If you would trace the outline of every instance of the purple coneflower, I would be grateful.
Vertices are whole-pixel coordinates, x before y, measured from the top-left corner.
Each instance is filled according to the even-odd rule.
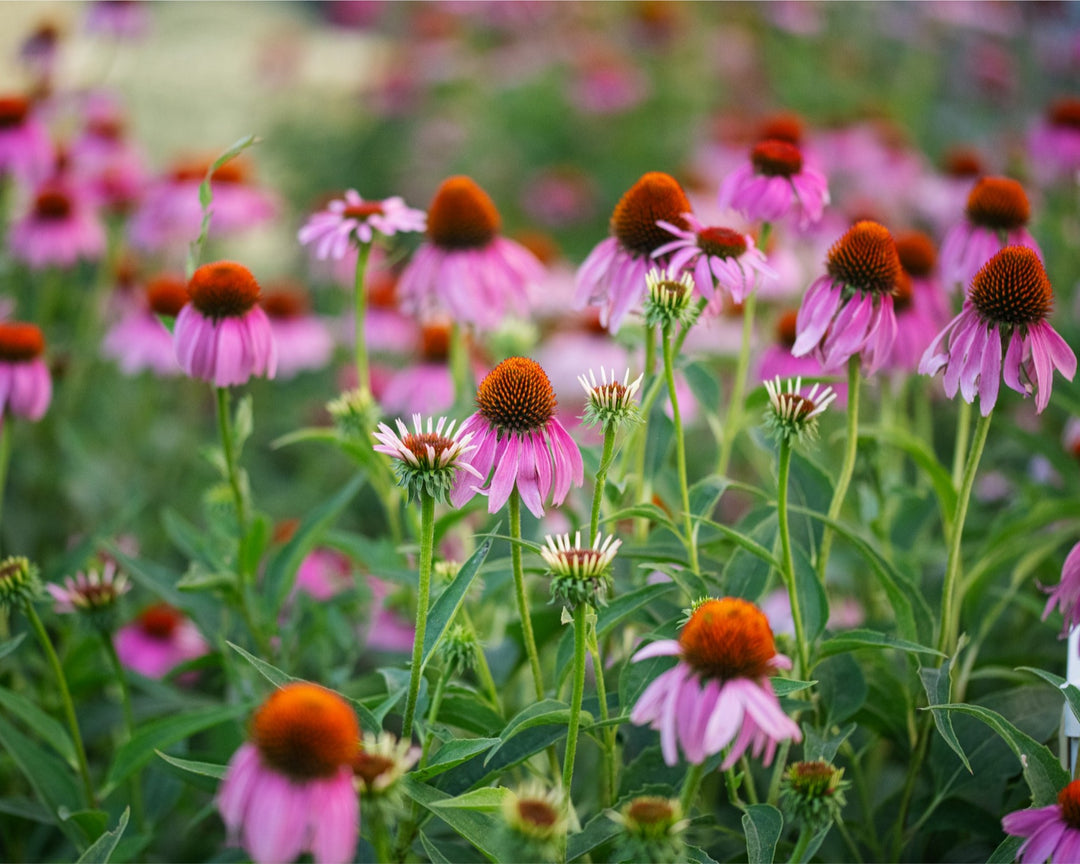
[[[316,864],[343,864],[353,859],[359,835],[359,803],[353,783],[353,763],[360,745],[360,728],[352,708],[336,693],[306,682],[294,682],[275,691],[253,715],[250,729],[251,741],[242,745],[231,759],[217,796],[217,806],[231,838],[239,842],[258,864],[292,861],[303,852],[310,852]]]
[[[450,409],[454,401],[454,383],[449,365],[450,329],[448,322],[427,324],[422,328],[418,350],[418,361],[414,364],[395,372],[387,381],[379,396],[380,403],[389,414],[412,414],[427,411],[435,414]]]
[[[635,662],[658,656],[677,656],[680,662],[651,682],[633,708],[630,722],[649,725],[660,732],[662,755],[669,766],[677,763],[679,746],[688,762],[699,763],[731,746],[720,768],[729,769],[750,746],[755,756],[765,753],[764,764],[769,765],[779,741],[790,739],[797,742],[802,738],[797,724],[784,714],[768,679],[778,670],[792,667],[789,658],[776,653],[773,636],[766,616],[753,604],[737,598],[709,599],[698,604],[676,640],[659,640],[638,651],[632,658]]]
[[[177,359],[186,375],[212,382],[217,388],[243,384],[253,375],[273,378],[276,372],[277,352],[267,315],[257,304],[261,289],[248,268],[234,262],[222,261],[201,266],[195,271],[188,285],[190,299],[177,316],[174,336]]]
[[[893,299],[894,292],[902,271],[893,238],[885,226],[866,220],[855,223],[829,250],[826,265],[827,273],[813,282],[805,295],[797,317],[797,337],[791,353],[797,357],[813,352],[827,372],[838,369],[852,356],[860,355],[865,374],[871,375],[887,361],[897,330]]]
[[[119,629],[115,637],[115,647],[122,665],[150,678],[162,678],[178,665],[209,653],[210,647],[193,622],[178,610],[165,604],[156,604],[146,609],[132,622]]]
[[[330,362],[335,346],[333,334],[322,318],[311,313],[306,293],[298,285],[282,284],[262,295],[258,303],[268,317],[278,357],[276,375],[281,378],[291,378],[304,371],[318,370],[326,367]]]
[[[650,172],[643,175],[623,196],[614,209],[610,222],[611,236],[601,242],[593,249],[577,271],[574,305],[579,309],[589,305],[600,306],[600,323],[612,332],[616,332],[628,313],[639,306],[646,293],[646,274],[655,267],[667,267],[667,261],[654,259],[653,254],[659,247],[671,241],[671,234],[656,223],[663,221],[683,230],[690,228],[683,215],[691,210],[690,202],[680,184],[670,175],[660,172]]]
[[[821,172],[805,164],[801,150],[790,142],[777,139],[760,141],[752,147],[749,161],[741,165],[729,174],[722,183],[718,195],[718,205],[724,209],[734,209],[752,221],[776,222],[791,214],[797,215],[799,227],[804,229],[820,220],[829,199],[827,180]]]
[[[780,314],[775,323],[775,341],[761,353],[756,379],[762,383],[778,378],[819,378],[827,375],[818,359],[812,355],[796,357],[791,353],[796,340],[797,331],[796,327],[798,310],[790,309]],[[836,405],[842,409],[847,404],[847,384],[841,380],[832,385],[837,396]]]
[[[495,514],[506,503],[515,487],[529,511],[539,518],[544,515],[544,502],[550,493],[555,507],[564,501],[572,485],[583,485],[583,461],[577,445],[555,416],[556,398],[548,378],[539,364],[529,358],[511,357],[497,365],[480,383],[476,398],[478,411],[469,417],[460,429],[471,434],[478,448],[471,457],[472,465],[482,479],[491,478],[486,491],[478,489],[469,478],[460,475],[450,496],[452,505],[459,508],[478,491],[488,494],[488,511]]]
[[[34,114],[32,103],[25,97],[10,94],[0,95],[0,177],[11,176],[23,182],[34,183],[43,179],[55,166],[55,151],[47,130]]]
[[[952,290],[956,285],[968,286],[975,275],[992,256],[1006,246],[1023,246],[1031,248],[1042,258],[1038,244],[1026,228],[1030,215],[1030,205],[1024,188],[1017,181],[1003,177],[983,177],[976,182],[968,195],[964,220],[952,227],[947,233],[942,243],[939,263],[942,280],[947,289]]]
[[[441,502],[465,473],[482,482],[484,476],[470,464],[476,445],[471,443],[474,433],[466,429],[464,423],[454,434],[455,421],[446,422],[445,416],[436,422],[429,416],[425,429],[420,414],[413,414],[413,432],[398,418],[396,432],[382,422],[373,435],[379,443],[372,449],[395,459],[395,470],[400,485],[406,488],[411,498],[419,499],[426,494]]]
[[[129,590],[131,586],[124,574],[117,575],[116,564],[108,560],[101,571],[78,572],[75,577],[66,576],[62,585],[47,583],[45,587],[55,602],[54,610],[61,614],[70,614],[80,612],[91,613],[114,606],[119,598]]]
[[[1051,395],[1053,371],[1055,367],[1070,381],[1076,372],[1076,357],[1070,347],[1045,319],[1053,306],[1053,291],[1041,261],[1035,251],[1025,246],[1009,246],[994,255],[973,278],[961,312],[940,332],[925,352],[919,366],[920,374],[934,375],[943,368],[945,392],[951,399],[959,389],[963,399],[971,404],[978,392],[982,416],[987,416],[996,403],[1001,376],[1007,386],[1024,395],[1034,393],[1037,413],[1045,409]]]
[[[544,277],[543,267],[531,252],[500,234],[501,216],[487,193],[468,176],[453,176],[442,182],[427,212],[427,237],[401,275],[397,288],[404,309],[425,316],[442,309],[458,323],[468,323],[488,331],[498,326],[509,311],[523,316],[529,311],[529,293]]]
[[[80,258],[94,260],[101,257],[105,249],[105,230],[98,216],[72,185],[54,179],[37,188],[30,210],[12,226],[9,239],[12,256],[36,270],[51,267],[72,267]]]
[[[714,285],[727,293],[735,303],[743,303],[754,289],[759,279],[774,279],[776,275],[766,262],[765,256],[755,245],[751,236],[726,227],[705,226],[691,213],[684,213],[683,217],[689,228],[685,229],[663,220],[658,221],[659,226],[678,238],[659,247],[651,254],[654,258],[669,255],[667,267],[672,274],[685,269],[693,274],[698,291],[710,301],[715,297]]]
[[[1060,583],[1052,589],[1042,617],[1046,619],[1056,605],[1064,616],[1063,637],[1080,622],[1080,543],[1076,543],[1066,558],[1062,569]]]
[[[36,325],[18,322],[0,322],[0,429],[8,413],[37,422],[43,417],[51,401],[52,391],[51,377],[42,356],[45,346],[44,338],[40,329]]]
[[[388,237],[400,232],[412,232],[425,231],[427,215],[422,211],[408,207],[400,196],[381,200],[365,200],[353,188],[344,192],[344,198],[331,200],[324,209],[310,216],[297,235],[301,245],[313,244],[315,257],[319,260],[344,258],[350,248],[360,244],[371,244],[376,233]]]
[[[897,323],[897,333],[887,366],[900,371],[911,372],[916,370],[923,354],[934,337],[947,322],[950,316],[945,297],[933,275],[936,259],[936,251],[930,238],[920,232],[909,232],[896,238],[896,247],[903,271],[894,290],[894,307]]]
[[[1002,819],[1002,828],[1007,834],[1027,838],[1017,851],[1017,860],[1022,864],[1042,864],[1048,860],[1053,864],[1069,864],[1080,859],[1080,780],[1073,780],[1060,791],[1057,804],[1010,813]]]
[[[178,362],[172,336],[160,319],[161,317],[176,318],[189,299],[186,282],[180,276],[164,273],[150,280],[147,284],[144,297],[138,298],[129,310],[106,332],[102,345],[102,354],[116,360],[123,374],[132,376],[146,370],[163,377],[179,375],[182,371]]]
[[[1062,178],[1074,181],[1080,169],[1080,99],[1073,97],[1065,97],[1052,102],[1044,117],[1032,130],[1028,138],[1028,150],[1032,168],[1042,182],[1049,182],[1055,178]]]

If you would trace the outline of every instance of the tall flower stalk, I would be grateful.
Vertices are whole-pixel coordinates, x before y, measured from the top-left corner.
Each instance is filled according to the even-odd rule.
[[[824,525],[821,543],[816,563],[816,568],[819,580],[824,582],[834,533],[829,523],[838,519],[852,478],[857,454],[858,434],[860,380],[860,361],[856,355],[848,359],[848,401],[847,405],[845,449],[843,460],[827,515],[829,521]]]
[[[370,373],[368,353],[366,341],[366,316],[367,298],[365,286],[365,276],[371,249],[370,243],[361,243],[358,248],[354,284],[355,367],[357,378],[357,386],[363,391],[370,391]]]

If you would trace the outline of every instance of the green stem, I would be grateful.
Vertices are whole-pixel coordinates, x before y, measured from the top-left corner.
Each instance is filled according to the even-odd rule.
[[[968,442],[971,424],[972,405],[960,399],[958,407],[956,431],[953,458],[952,470],[951,474],[954,488],[958,489],[962,481],[965,461],[968,451]]]
[[[700,574],[697,547],[697,536],[690,507],[689,497],[684,434],[675,383],[670,323],[662,329],[662,339],[664,370],[672,409],[677,466],[683,515],[685,536],[689,557],[689,565],[693,573]]]
[[[539,702],[544,699],[544,688],[538,652],[536,647],[524,577],[523,562],[522,563],[520,499],[516,486],[511,493],[509,500],[509,507],[512,565],[516,597],[522,629],[523,641],[533,677],[536,697]]]
[[[791,456],[791,442],[784,436],[780,442],[778,476],[778,511],[779,529],[782,551],[783,579],[788,592],[791,608],[799,661],[799,667],[796,671],[796,676],[804,678],[810,673],[809,652],[803,624],[795,573],[788,516],[788,492]]]
[[[419,572],[416,625],[410,671],[410,682],[406,703],[403,723],[402,738],[410,741],[421,676],[421,666],[430,595],[430,586],[434,548],[434,520],[435,498],[427,493],[421,493],[421,526]]]
[[[90,775],[88,763],[82,737],[79,728],[73,702],[61,664],[46,630],[33,604],[27,601],[24,606],[25,613],[40,643],[55,677],[60,692],[61,702],[66,720],[74,745],[79,773],[82,780],[88,806],[92,809],[97,808],[97,801]]]
[[[984,417],[979,418],[965,466],[956,504],[955,516],[952,521],[952,529],[942,596],[941,629],[937,648],[948,656],[953,656],[956,648],[962,599],[959,591],[962,566],[961,543],[969,503],[978,467],[987,438],[993,411]]]
[[[580,717],[583,698],[585,673],[587,616],[588,605],[580,602],[574,610],[574,677],[566,748],[564,758],[562,777],[563,794],[568,807],[570,801],[572,780],[580,725]]]
[[[848,403],[845,452],[844,459],[827,515],[830,520],[834,521],[838,519],[853,474],[857,450],[858,436],[859,389],[861,380],[858,355],[853,355],[848,362]],[[831,529],[827,523],[823,529],[821,545],[817,562],[817,573],[820,581],[824,583],[833,534]]]
[[[125,671],[120,661],[111,634],[100,632],[107,656],[120,692],[125,725],[126,740],[130,741],[134,736],[136,727],[130,692]],[[135,771],[129,779],[132,810],[138,830],[145,830],[145,813],[142,798],[140,771]]]
[[[805,854],[810,841],[815,833],[808,825],[802,825],[796,844],[792,851],[790,859],[791,864],[799,864],[802,860]]]
[[[431,747],[434,737],[431,730],[437,720],[446,688],[454,673],[456,664],[450,661],[445,667],[442,674],[438,678],[434,692],[431,699],[422,752],[417,768],[422,768],[426,766]]]
[[[383,808],[378,808],[377,812],[370,821],[372,825],[371,839],[376,861],[382,864],[395,860],[391,847],[390,835],[386,821],[386,815]],[[401,852],[400,860],[404,861],[405,852]]]
[[[2,515],[4,494],[12,446],[10,430],[13,418],[8,417],[4,423],[4,418],[0,418],[0,526],[2,526]],[[0,548],[2,548],[2,535],[0,535]]]
[[[610,808],[613,804],[617,790],[617,785],[615,753],[617,740],[617,727],[606,725],[602,734],[603,742],[603,775],[604,779],[602,795],[603,805]],[[606,686],[603,672],[604,668],[600,651],[596,629],[596,619],[592,618],[587,632],[588,648],[593,663],[601,720],[606,723],[610,719],[607,701]]]
[[[240,484],[230,413],[230,401],[228,387],[216,387],[217,410],[219,429],[226,466],[229,485],[233,494],[240,539],[240,548],[237,559],[238,574],[242,589],[246,580],[246,575],[243,571],[243,550],[248,524],[247,503]]]
[[[633,465],[634,481],[634,503],[645,502],[650,496],[646,494],[650,484],[650,478],[646,477],[646,460],[648,445],[650,419],[653,405],[659,393],[660,378],[654,375],[656,334],[653,326],[647,325],[645,329],[645,365],[644,372],[647,388],[642,400],[641,409],[642,422],[635,438],[635,445]],[[634,534],[636,539],[643,542],[647,536],[649,525],[648,519],[641,518],[634,521]]]
[[[787,764],[787,760],[791,744],[791,739],[785,739],[781,744],[775,760],[772,774],[767,792],[767,803],[776,806],[778,802],[780,787]]]
[[[480,683],[492,705],[497,707],[500,701],[498,692],[476,628],[467,610],[466,606],[462,605],[459,613],[463,624],[476,642],[476,661],[475,672]]]
[[[684,816],[688,817],[692,806],[699,790],[704,771],[704,763],[691,764],[684,781],[680,796],[680,803]]]
[[[740,766],[742,771],[743,781],[743,786],[745,789],[749,804],[753,805],[759,803],[759,800],[756,788],[752,775],[749,759],[744,755],[740,757]]]
[[[747,296],[743,309],[742,342],[734,376],[732,394],[728,409],[727,419],[724,425],[717,470],[721,477],[727,476],[735,440],[742,424],[745,392],[748,376],[757,296],[756,291]]]
[[[355,364],[357,376],[357,386],[361,391],[370,392],[370,375],[365,326],[367,299],[365,285],[365,276],[371,247],[370,243],[361,243],[359,247],[355,274],[354,291],[355,358]]]
[[[466,404],[473,394],[469,381],[469,374],[468,351],[465,332],[462,326],[456,322],[451,324],[449,358],[451,374],[454,387],[454,396],[455,404],[460,406]]]
[[[606,479],[613,455],[616,430],[615,424],[606,424],[604,430],[603,448],[599,467],[597,471],[592,502],[589,533],[586,539],[589,544],[594,542],[599,530],[600,512],[606,484]]]

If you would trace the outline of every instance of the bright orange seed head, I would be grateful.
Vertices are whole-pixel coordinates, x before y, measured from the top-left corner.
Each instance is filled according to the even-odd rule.
[[[7,95],[9,96],[0,96],[0,129],[15,128],[22,125],[29,111],[30,103],[25,97]]]
[[[459,250],[484,247],[495,238],[501,228],[501,217],[491,198],[477,183],[467,176],[453,176],[442,182],[429,208],[427,222],[427,234],[434,244],[444,249]]]
[[[1071,829],[1080,830],[1080,780],[1073,780],[1062,789],[1058,796],[1058,804],[1060,805],[1062,818]]]
[[[977,181],[969,195],[966,207],[967,218],[975,225],[995,230],[1011,231],[1025,226],[1030,218],[1030,205],[1026,194],[1020,182],[1004,177],[984,177]]]
[[[146,287],[146,294],[148,303],[152,311],[156,314],[171,317],[176,317],[185,304],[190,300],[186,283],[181,277],[171,274],[160,274],[149,281]]]
[[[341,766],[353,764],[359,744],[360,730],[353,710],[343,698],[329,690],[304,681],[289,684],[274,692],[255,713],[251,722],[251,736],[265,763],[294,779],[305,780],[334,775]]]
[[[783,312],[777,321],[776,328],[776,337],[778,342],[782,345],[789,348],[793,347],[797,338],[797,324],[798,310],[791,309]]]
[[[724,227],[707,227],[697,234],[697,245],[707,255],[722,258],[736,258],[746,252],[747,244],[745,236],[736,230]]]
[[[766,139],[755,144],[751,151],[751,161],[757,174],[773,177],[790,177],[800,172],[803,165],[803,158],[800,149],[790,142],[778,139]]]
[[[692,208],[681,185],[671,176],[662,172],[647,172],[622,197],[615,207],[611,220],[611,230],[622,246],[633,254],[644,256],[650,255],[655,249],[673,239],[671,234],[656,225],[657,220],[664,220],[685,230],[688,226],[682,214],[691,212]]]
[[[895,243],[901,266],[909,275],[915,278],[924,278],[930,275],[936,265],[937,252],[933,240],[923,232],[915,231],[910,231],[896,236]]]
[[[856,223],[831,247],[827,259],[827,271],[834,279],[862,292],[872,292],[882,294],[892,292],[900,275],[901,267],[895,244],[890,233],[884,226],[872,221],[865,220]]]
[[[45,343],[42,331],[35,324],[16,322],[0,322],[0,362],[24,362],[34,360],[44,352]]]
[[[999,323],[1011,325],[1028,325],[1044,320],[1053,307],[1053,291],[1043,265],[1034,251],[1024,246],[1007,246],[992,257],[973,278],[968,297],[983,318]]]
[[[183,614],[168,604],[159,603],[151,606],[144,610],[138,617],[137,622],[144,634],[159,640],[169,640],[183,620]]]
[[[192,304],[204,315],[216,320],[228,317],[241,317],[253,308],[259,299],[260,288],[252,273],[245,267],[235,262],[221,261],[201,266],[196,270],[188,284],[188,290]]]
[[[773,674],[772,662],[776,655],[773,636],[767,617],[753,603],[737,598],[706,600],[696,608],[679,636],[683,660],[702,676],[724,680],[738,678],[761,679]]]
[[[529,433],[540,430],[554,415],[557,403],[553,389],[546,374],[540,365],[529,358],[511,357],[498,364],[483,380],[478,389],[476,399],[479,412],[501,432]]]

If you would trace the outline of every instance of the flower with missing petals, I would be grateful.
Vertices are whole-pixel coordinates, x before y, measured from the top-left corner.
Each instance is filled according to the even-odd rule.
[[[408,207],[402,198],[397,196],[382,200],[364,200],[353,188],[344,193],[344,198],[331,200],[324,209],[310,216],[297,235],[301,245],[313,244],[315,257],[319,260],[344,258],[351,247],[372,242],[376,234],[387,238],[399,232],[420,232],[426,229],[426,215],[424,211]]]
[[[353,782],[353,764],[360,742],[360,729],[352,708],[339,694],[307,682],[292,682],[275,691],[255,712],[250,727],[251,740],[240,747],[232,758],[218,792],[217,805],[231,838],[239,842],[258,864],[291,861],[303,852],[310,852],[316,864],[342,864],[353,860],[359,833],[359,805]]]
[[[1006,834],[1026,838],[1016,854],[1016,860],[1023,864],[1043,864],[1048,860],[1053,864],[1070,864],[1080,859],[1080,780],[1073,780],[1060,791],[1056,804],[1013,812],[1002,818],[1002,827]]]
[[[788,441],[816,438],[818,418],[836,398],[836,394],[830,385],[819,390],[821,384],[814,384],[807,395],[801,394],[802,378],[788,379],[786,389],[778,375],[774,380],[764,382],[769,399],[769,405],[765,413],[765,424],[776,437]]]
[[[952,399],[959,388],[963,400],[971,404],[978,393],[982,415],[987,416],[996,403],[1002,376],[1007,386],[1024,395],[1034,393],[1037,414],[1046,408],[1050,398],[1054,368],[1071,381],[1076,371],[1076,356],[1068,345],[1046,320],[1053,306],[1053,291],[1041,260],[1033,250],[1024,246],[1008,246],[993,256],[974,277],[961,311],[937,336],[925,352],[919,366],[919,373],[933,376],[943,368],[945,392]]]
[[[511,357],[497,365],[479,384],[476,399],[478,410],[465,421],[461,430],[473,434],[478,446],[470,461],[482,478],[490,478],[487,489],[482,490],[460,475],[449,497],[453,506],[460,507],[479,491],[487,493],[489,513],[498,512],[516,488],[528,510],[539,518],[544,514],[544,502],[550,495],[556,507],[564,501],[572,485],[582,486],[584,479],[583,461],[577,445],[555,415],[556,398],[548,377],[539,364],[529,358]]]
[[[1059,584],[1052,589],[1042,616],[1044,621],[1056,605],[1064,616],[1063,637],[1080,622],[1080,543],[1077,543],[1068,554],[1063,565]]]
[[[648,326],[666,327],[676,324],[684,328],[691,326],[697,317],[697,311],[691,301],[695,288],[695,280],[689,271],[685,271],[676,279],[663,270],[652,269],[646,275],[647,294],[644,307],[645,321]]]
[[[869,220],[856,222],[831,248],[827,257],[826,274],[812,283],[803,299],[796,322],[797,337],[791,353],[797,357],[813,353],[827,372],[839,368],[855,355],[860,356],[865,374],[871,375],[888,360],[897,331],[893,298],[902,270],[893,237],[884,226]]]
[[[631,659],[635,662],[659,656],[676,656],[680,662],[651,682],[633,707],[630,718],[634,724],[647,724],[659,731],[663,758],[668,765],[676,765],[680,746],[688,762],[699,764],[714,754],[728,749],[721,768],[727,770],[751,747],[755,756],[765,753],[764,765],[770,764],[778,743],[783,740],[801,741],[800,727],[783,712],[769,679],[778,670],[791,668],[790,659],[777,653],[768,620],[758,607],[744,600],[730,598],[704,600],[696,605],[677,640],[657,640],[638,651]]]
[[[469,323],[482,330],[496,329],[509,312],[524,315],[529,311],[529,294],[544,278],[543,266],[525,247],[501,235],[501,216],[487,193],[468,176],[455,176],[443,181],[427,212],[427,239],[416,252],[402,274],[397,286],[403,309],[427,318],[441,310],[460,323]]]
[[[460,471],[483,481],[482,475],[469,463],[468,455],[478,448],[471,443],[474,434],[461,427],[454,433],[455,420],[448,424],[445,417],[439,419],[437,425],[429,416],[425,432],[421,416],[414,413],[412,433],[399,418],[397,434],[386,424],[381,423],[374,435],[378,443],[373,450],[394,457],[399,484],[407,490],[410,499],[419,500],[425,495],[443,502],[457,480]]]
[[[843,780],[843,769],[838,769],[828,762],[819,760],[796,762],[790,766],[782,781],[780,803],[787,819],[815,831],[822,829],[831,822],[839,818],[845,803],[844,791],[850,784]]]
[[[731,208],[753,221],[775,222],[791,214],[797,215],[799,227],[804,229],[819,221],[829,200],[827,180],[821,172],[805,164],[800,148],[791,142],[777,139],[767,139],[754,144],[748,161],[734,170],[723,180],[718,195],[719,206],[724,209]]]
[[[117,575],[116,564],[110,560],[105,563],[101,571],[78,572],[74,578],[70,576],[65,577],[63,585],[47,584],[45,588],[55,601],[54,611],[61,614],[80,613],[88,615],[111,631],[112,614],[120,597],[130,589],[130,583],[124,574]]]
[[[385,796],[393,793],[398,780],[406,774],[419,759],[422,751],[406,740],[399,740],[389,732],[364,733],[357,752],[352,761],[354,784],[360,795],[367,797]]]
[[[610,568],[622,541],[610,534],[606,539],[598,532],[591,547],[581,545],[581,533],[579,530],[571,543],[569,534],[559,535],[547,535],[539,553],[548,566],[552,581],[552,598],[573,609],[585,602],[595,606],[603,604],[605,590],[610,582]]]
[[[589,369],[588,376],[580,375],[578,379],[585,391],[587,398],[583,422],[589,426],[600,424],[605,431],[624,423],[641,423],[640,409],[634,398],[644,377],[642,372],[633,382],[629,381],[629,368],[625,373],[621,383],[616,380],[615,370],[610,370],[610,381],[608,371],[602,366],[599,385],[593,372]]]
[[[943,284],[950,291],[956,286],[968,286],[975,275],[997,252],[1007,246],[1023,246],[1032,249],[1041,260],[1042,254],[1037,243],[1026,227],[1030,217],[1030,205],[1026,192],[1020,183],[1010,178],[993,176],[979,179],[969,193],[963,221],[955,225],[946,233],[940,249],[939,266]]]

